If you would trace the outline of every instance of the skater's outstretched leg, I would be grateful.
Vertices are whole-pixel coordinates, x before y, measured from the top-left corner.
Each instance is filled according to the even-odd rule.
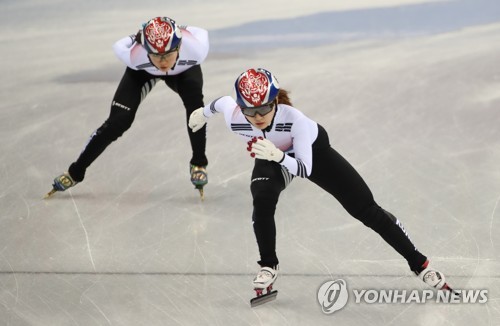
[[[109,145],[121,136],[126,131],[130,128],[135,118],[136,113],[142,100],[154,86],[156,80],[145,71],[137,71],[127,67],[114,96],[111,105],[109,116],[106,120],[91,136],[77,160],[70,165],[67,174],[71,177],[75,184],[83,181],[87,169],[104,151]],[[64,191],[54,187],[50,194],[52,194],[57,191]]]
[[[70,165],[68,171],[55,178],[53,188],[46,196],[46,199],[48,197],[57,191],[63,191],[74,186],[78,183],[83,181],[88,166],[105,150],[108,145],[114,141],[128,129],[132,123],[134,115],[124,114],[117,114],[107,119],[105,123],[92,134],[87,144],[76,161]],[[126,116],[126,119],[119,120],[115,118]]]
[[[418,251],[410,239],[407,232],[400,221],[393,215],[378,205],[375,201],[371,191],[363,179],[351,165],[340,154],[330,147],[326,150],[315,149],[313,157],[314,157],[313,164],[314,168],[309,179],[316,184],[331,194],[339,201],[349,214],[376,232],[393,248],[407,260],[411,270],[417,270],[427,259],[423,254]],[[323,128],[319,128],[319,133],[326,133]],[[328,141],[326,141],[324,146],[328,146]]]

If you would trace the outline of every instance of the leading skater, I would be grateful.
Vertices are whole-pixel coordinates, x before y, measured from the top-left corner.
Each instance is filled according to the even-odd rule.
[[[131,35],[121,39],[114,44],[113,48],[116,55],[127,66],[111,103],[110,117],[91,135],[90,139],[76,161],[70,165],[68,171],[55,178],[52,190],[47,197],[58,191],[63,191],[83,181],[87,169],[92,163],[106,148],[110,144],[123,134],[133,123],[138,107],[157,82],[162,81],[171,89],[179,95],[183,102],[186,112],[186,122],[193,111],[203,105],[203,78],[200,64],[206,59],[209,49],[208,32],[201,28],[190,26],[178,26],[175,21],[167,17],[157,17],[148,21],[135,35]],[[205,154],[206,140],[206,132],[205,128],[195,134],[187,127],[192,150],[192,156],[190,162],[191,181],[200,192],[203,199],[203,186],[208,183],[206,168],[208,161]]]
[[[273,284],[277,277],[279,263],[276,252],[276,230],[274,217],[279,195],[296,176],[308,179],[335,197],[342,205],[348,213],[376,232],[401,255],[406,259],[411,270],[427,284],[438,289],[448,288],[442,273],[429,267],[429,260],[414,245],[399,220],[376,203],[369,188],[362,178],[350,164],[330,146],[328,134],[323,127],[310,119],[291,105],[287,90],[280,89],[277,79],[266,69],[248,69],[240,75],[235,82],[236,102],[230,95],[219,98],[202,108],[195,110],[190,118],[189,125],[195,132],[204,126],[208,118],[219,112],[224,114],[227,126],[236,134],[249,142],[247,149],[255,160],[250,187],[253,200],[253,226],[260,254],[258,264],[262,267],[252,282],[258,294]]]

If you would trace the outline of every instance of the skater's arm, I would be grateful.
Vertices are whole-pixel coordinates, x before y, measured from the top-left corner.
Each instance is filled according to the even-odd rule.
[[[218,113],[223,113],[226,115],[227,113],[232,114],[237,105],[233,98],[229,96],[223,96],[213,101],[204,107],[203,113],[205,117],[209,118],[215,114]]]
[[[227,112],[232,108],[233,110],[236,106],[236,102],[229,96],[225,96],[217,99],[213,101],[204,107],[200,108],[196,110],[191,114],[189,119],[188,126],[195,132],[201,129],[206,123],[210,117],[217,113],[222,112],[227,116]]]
[[[183,37],[186,32],[191,34],[199,43],[204,45],[208,48],[209,43],[208,34],[207,30],[198,27],[190,26],[180,26],[181,30],[182,28]]]
[[[136,41],[136,35],[130,35],[119,40],[113,44],[113,50],[118,59],[125,63],[126,65],[130,67],[132,66],[131,61],[131,48],[136,45],[137,45],[141,46]]]
[[[205,60],[208,55],[209,49],[209,45],[208,32],[201,28],[190,26],[181,26],[182,36],[182,40],[180,54],[180,58],[183,60],[187,60],[196,61],[199,65]]]

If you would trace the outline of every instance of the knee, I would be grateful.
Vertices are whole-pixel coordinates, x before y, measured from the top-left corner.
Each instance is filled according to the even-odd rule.
[[[268,199],[277,200],[278,196],[279,198],[280,191],[279,187],[273,183],[271,179],[267,177],[260,178],[256,178],[252,180],[250,187],[252,195],[254,199],[262,199],[260,200]]]
[[[279,198],[280,190],[275,186],[273,186],[268,178],[262,178],[262,180],[253,180],[251,186],[251,191],[253,199],[254,213],[254,219],[270,215],[274,215],[275,209]]]
[[[391,214],[383,209],[375,203],[374,203],[352,215],[359,220],[365,225],[375,230],[384,229],[390,224],[394,224],[396,222],[396,218]]]
[[[106,137],[114,141],[115,140],[121,136],[122,136],[124,132],[128,130],[132,124],[133,120],[125,119],[127,120],[113,121],[106,121],[102,126],[97,129],[96,134],[97,135],[101,135]]]

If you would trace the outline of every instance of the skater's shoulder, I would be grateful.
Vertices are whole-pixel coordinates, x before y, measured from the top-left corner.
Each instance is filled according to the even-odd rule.
[[[184,62],[191,65],[198,64],[202,63],[208,55],[209,50],[208,33],[202,29],[191,27],[187,27],[187,29],[183,30],[182,42],[180,48],[179,55],[179,59],[178,63],[181,64]]]
[[[199,27],[193,26],[180,26],[182,33],[182,37],[186,39],[189,38],[195,38],[197,41],[208,44],[209,40],[209,34],[207,30]]]
[[[277,117],[282,119],[296,121],[302,119],[309,119],[303,112],[294,107],[290,105],[284,104],[278,104]]]

